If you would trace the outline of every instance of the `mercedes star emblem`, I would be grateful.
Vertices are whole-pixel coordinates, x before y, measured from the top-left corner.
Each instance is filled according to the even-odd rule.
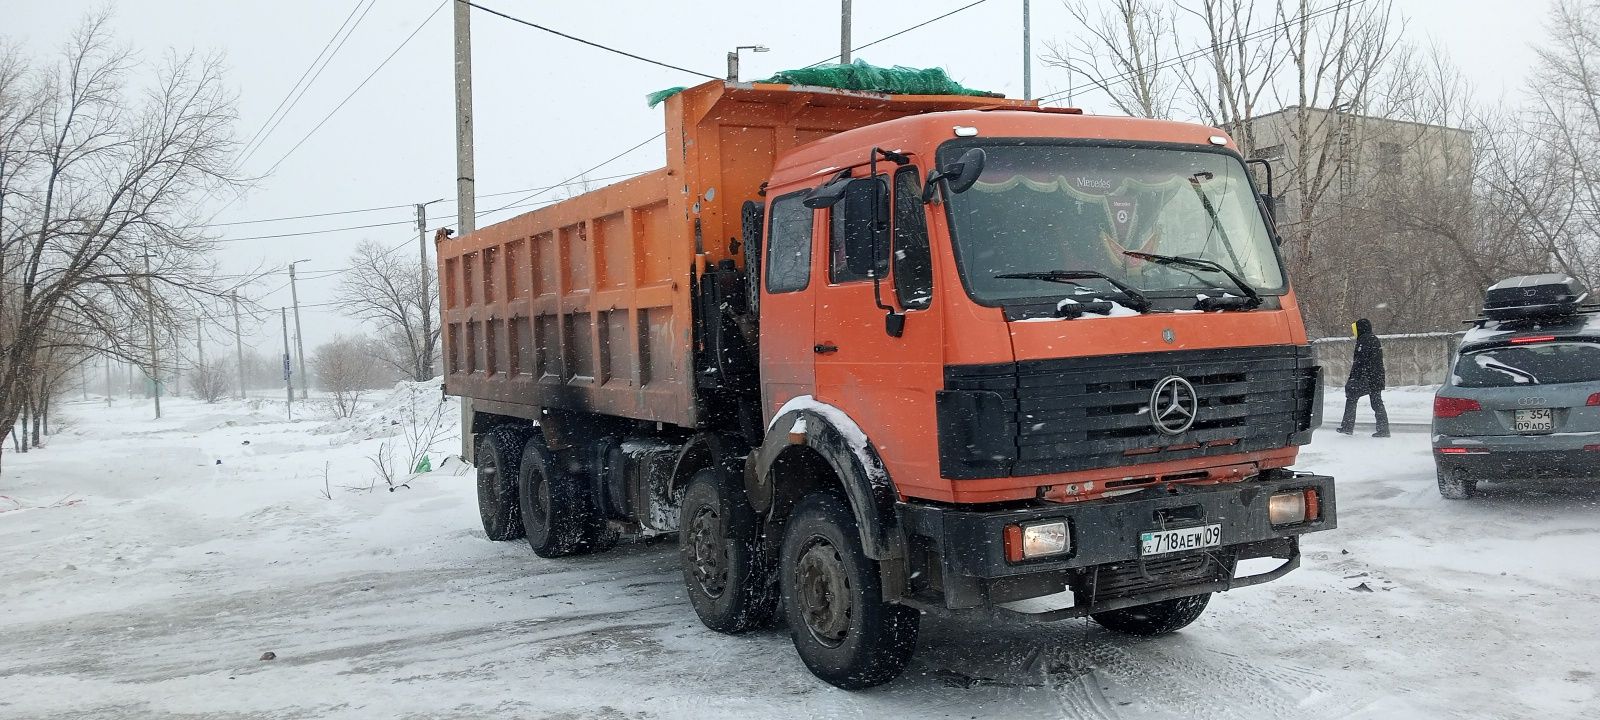
[[[1160,432],[1169,435],[1178,435],[1188,430],[1196,420],[1198,408],[1198,400],[1196,392],[1191,383],[1179,376],[1168,376],[1157,383],[1152,392],[1150,400],[1150,412],[1152,425]]]

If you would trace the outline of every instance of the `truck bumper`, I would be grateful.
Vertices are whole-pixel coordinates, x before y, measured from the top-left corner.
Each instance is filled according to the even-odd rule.
[[[908,534],[908,569],[905,596],[914,603],[951,609],[973,608],[1073,590],[1075,606],[1049,613],[1051,619],[1078,616],[1176,597],[1226,590],[1276,579],[1299,565],[1298,536],[1337,527],[1333,478],[1328,476],[1283,474],[1275,478],[1206,486],[1176,486],[1103,500],[988,511],[972,511],[909,503],[899,505],[900,516]],[[1019,561],[1007,559],[1004,538],[1007,526],[1066,520],[1071,544],[1067,553]],[[1140,536],[1146,532],[1211,525],[1221,526],[1220,546],[1143,557]],[[1268,499],[1274,494],[1315,489],[1319,505],[1317,517],[1297,524],[1273,526],[1268,519]],[[1243,577],[1234,577],[1239,560],[1272,556],[1285,561],[1271,571]]]

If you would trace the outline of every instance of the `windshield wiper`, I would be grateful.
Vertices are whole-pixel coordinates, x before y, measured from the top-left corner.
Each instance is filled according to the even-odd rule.
[[[1124,295],[1128,307],[1138,312],[1147,312],[1152,305],[1148,297],[1138,290],[1104,273],[1090,270],[1051,270],[1047,271],[1008,273],[993,275],[997,279],[1028,279],[1062,283],[1082,287],[1076,280],[1097,279],[1106,282]]]
[[[1513,367],[1494,361],[1486,361],[1481,364],[1483,368],[1500,372],[1516,377],[1520,377],[1524,378],[1533,384],[1541,384],[1536,376],[1530,372]]]
[[[1240,276],[1218,263],[1208,259],[1185,256],[1162,255],[1135,251],[1123,251],[1124,255],[1163,265],[1202,270],[1219,273],[1225,276],[1244,294],[1246,299],[1244,305],[1245,309],[1253,309],[1260,306],[1263,301],[1261,295]]]

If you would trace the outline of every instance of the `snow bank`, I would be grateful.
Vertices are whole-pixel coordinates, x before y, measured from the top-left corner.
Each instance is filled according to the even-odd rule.
[[[364,400],[361,408],[350,417],[331,420],[311,430],[314,435],[333,436],[336,443],[348,443],[398,435],[409,425],[424,423],[440,418],[445,426],[458,426],[459,410],[459,399],[442,395],[442,377],[428,381],[418,382],[404,381],[370,399],[370,404]]]

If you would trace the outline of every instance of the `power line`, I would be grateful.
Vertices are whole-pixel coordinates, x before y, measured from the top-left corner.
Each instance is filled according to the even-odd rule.
[[[859,46],[851,48],[852,54],[859,50],[875,45],[925,26],[937,21],[956,14],[986,2],[988,0],[977,0],[966,5],[899,31]],[[836,54],[805,67],[813,67],[827,63],[840,58],[841,54]]]
[[[542,195],[551,189],[572,183],[585,175],[627,155],[657,139],[664,137],[665,130],[565,180],[561,183],[538,191],[495,209],[475,213],[475,218],[519,206],[519,204],[533,199]]]
[[[649,58],[581,38],[534,23],[484,6],[468,0],[455,0],[469,6],[514,22],[583,44],[654,65],[715,80],[721,80],[721,77],[685,68]]]
[[[202,227],[223,227],[307,219],[400,209],[414,209],[413,202],[394,205],[324,212],[300,215],[214,223]],[[539,186],[480,195],[476,196],[477,200],[558,188],[564,185]],[[649,171],[641,171],[588,179],[587,182],[601,182],[634,177]],[[567,185],[583,184],[581,180]],[[454,202],[454,199],[447,199],[447,202]]]
[[[414,225],[415,219],[303,231],[220,239],[213,242],[227,243],[306,236],[375,228],[408,225]],[[500,210],[537,205],[543,205],[548,203],[531,203],[526,201],[553,189],[578,183],[569,182],[540,188],[538,192],[495,210],[478,213],[479,216]],[[438,215],[433,219],[440,220],[458,218],[457,214]],[[451,222],[445,226],[456,224]]]
[[[1216,50],[1278,32],[1299,22],[1306,22],[1326,14],[1351,8],[1368,0],[1341,0],[1331,6],[1317,10],[1247,33],[1241,37],[1220,42],[1185,53],[1152,66],[1142,72],[1154,72],[1201,57]],[[1102,80],[1101,84],[1107,87],[1132,80],[1139,72],[1129,71]],[[1060,97],[1074,91],[1073,88],[1041,96],[1038,101],[1042,104]]]
[[[336,55],[366,16],[367,12],[363,12],[352,26],[351,21],[362,7],[363,0],[357,0],[350,12],[333,35],[327,41],[320,52],[307,67],[278,105],[247,142],[243,147],[240,165],[246,162],[261,147],[255,143],[259,139],[263,145],[267,138],[296,105]],[[372,0],[366,0],[366,10],[371,11]],[[317,72],[308,83],[306,79],[312,72],[314,68]],[[337,39],[338,45],[330,55],[329,50]],[[326,54],[327,61],[318,66]],[[349,34],[345,33],[345,28],[349,26]],[[283,116],[279,117],[279,110],[283,110]],[[342,33],[344,40],[339,40]],[[287,103],[288,109],[284,109]]]
[[[426,18],[348,94],[303,137],[270,167],[264,174],[269,175],[322,127],[330,119],[341,109],[409,43],[447,4],[449,0],[442,0]]]

